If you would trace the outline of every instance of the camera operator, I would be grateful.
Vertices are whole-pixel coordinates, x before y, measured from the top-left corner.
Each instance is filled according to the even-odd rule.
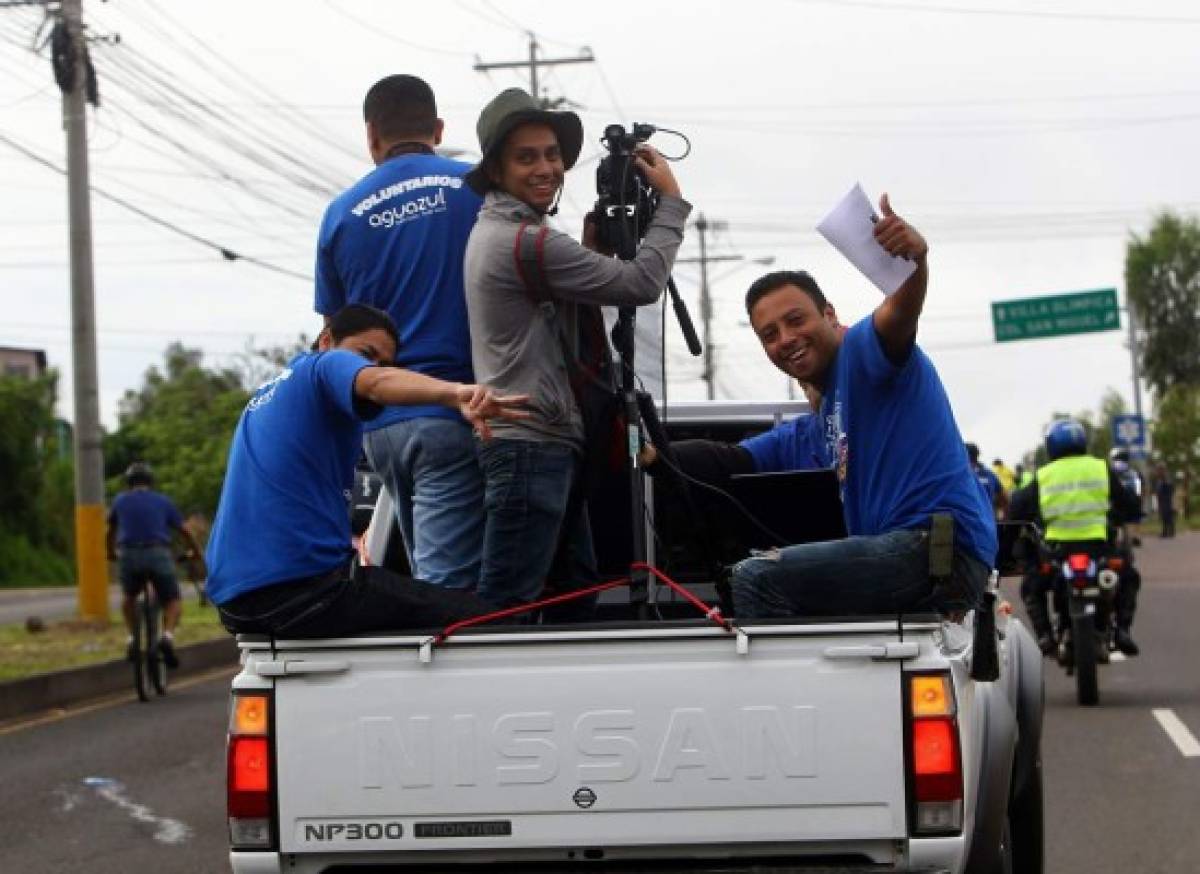
[[[486,519],[481,577],[476,594],[502,607],[534,601],[545,586],[561,536],[567,558],[565,581],[578,588],[596,580],[595,563],[585,506],[576,498],[584,446],[583,421],[569,375],[578,358],[579,321],[595,316],[594,305],[640,306],[656,302],[667,282],[690,210],[666,161],[652,148],[641,146],[634,164],[661,199],[642,246],[632,260],[622,261],[596,250],[596,225],[585,219],[582,244],[545,224],[561,193],[565,172],[575,164],[582,146],[583,127],[576,113],[543,110],[534,98],[516,87],[499,93],[483,110],[476,126],[483,158],[465,179],[486,198],[466,250],[465,281],[475,374],[500,392],[529,394],[530,417],[518,423],[503,423],[493,429],[495,439],[480,447],[479,457],[485,480]],[[531,236],[534,261],[521,260],[523,234]]]

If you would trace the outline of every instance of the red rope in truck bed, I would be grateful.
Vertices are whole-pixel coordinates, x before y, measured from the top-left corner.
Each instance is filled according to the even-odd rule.
[[[458,621],[447,626],[431,640],[434,645],[444,643],[447,639],[461,630],[489,623],[493,621],[586,597],[607,590],[629,585],[632,580],[628,577],[612,580],[529,603],[523,604]],[[733,623],[722,614],[718,606],[711,607],[665,573],[649,564],[638,562],[631,566],[631,570],[642,570],[654,575],[660,582],[680,595],[708,619],[732,634],[735,630]]]

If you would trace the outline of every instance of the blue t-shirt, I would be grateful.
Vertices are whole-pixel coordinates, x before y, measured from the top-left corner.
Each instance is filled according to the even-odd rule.
[[[347,303],[365,303],[388,312],[398,327],[399,341],[396,362],[403,367],[450,381],[470,383],[474,381],[463,277],[463,255],[482,200],[462,179],[470,165],[435,155],[407,154],[388,159],[328,206],[319,231],[316,277],[315,310],[330,317]],[[390,406],[366,427],[368,431],[407,419],[430,416],[457,418],[457,411],[437,406]]]
[[[760,471],[835,467],[840,481],[847,531],[852,535],[874,535],[896,530],[928,528],[933,512],[949,512],[954,516],[956,544],[991,567],[996,558],[997,542],[993,511],[970,469],[965,449],[944,389],[931,362],[915,344],[904,364],[896,365],[887,358],[873,325],[872,315],[847,330],[831,368],[818,416],[801,416],[742,443]]]
[[[800,415],[768,431],[742,441],[740,445],[752,455],[757,473],[826,468],[830,466],[826,458],[820,417],[816,415]]]
[[[326,352],[299,354],[279,375],[258,388],[243,412],[233,438],[222,492],[208,547],[209,580],[207,590],[214,603],[222,604],[237,596],[265,586],[325,574],[350,560],[352,553],[349,502],[365,421],[379,411],[377,406],[354,398],[354,377],[371,362],[352,352],[335,349]]]
[[[990,507],[994,505],[997,496],[1001,491],[1001,484],[999,479],[994,472],[982,465],[972,465],[972,470],[980,486],[984,491]]]
[[[176,507],[166,496],[148,489],[135,488],[117,495],[108,514],[109,522],[117,525],[117,542],[119,546],[170,545],[172,531],[182,527],[182,519]]]

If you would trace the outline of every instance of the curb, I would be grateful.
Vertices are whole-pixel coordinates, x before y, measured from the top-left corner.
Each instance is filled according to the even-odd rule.
[[[131,668],[128,661],[121,659],[60,671],[41,674],[0,684],[0,721],[81,702],[124,690],[132,690]],[[181,668],[173,672],[176,678],[226,665],[237,666],[239,654],[235,639],[231,636],[178,647]]]

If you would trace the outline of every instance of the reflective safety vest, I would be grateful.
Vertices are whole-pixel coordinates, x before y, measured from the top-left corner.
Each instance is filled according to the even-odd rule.
[[[1090,456],[1084,455],[1063,458],[1040,468],[1036,473],[1039,495],[1039,511],[1046,525],[1045,537],[1047,541],[1074,541],[1105,540],[1107,536],[1107,514],[1109,507],[1109,476],[1106,461]]]

